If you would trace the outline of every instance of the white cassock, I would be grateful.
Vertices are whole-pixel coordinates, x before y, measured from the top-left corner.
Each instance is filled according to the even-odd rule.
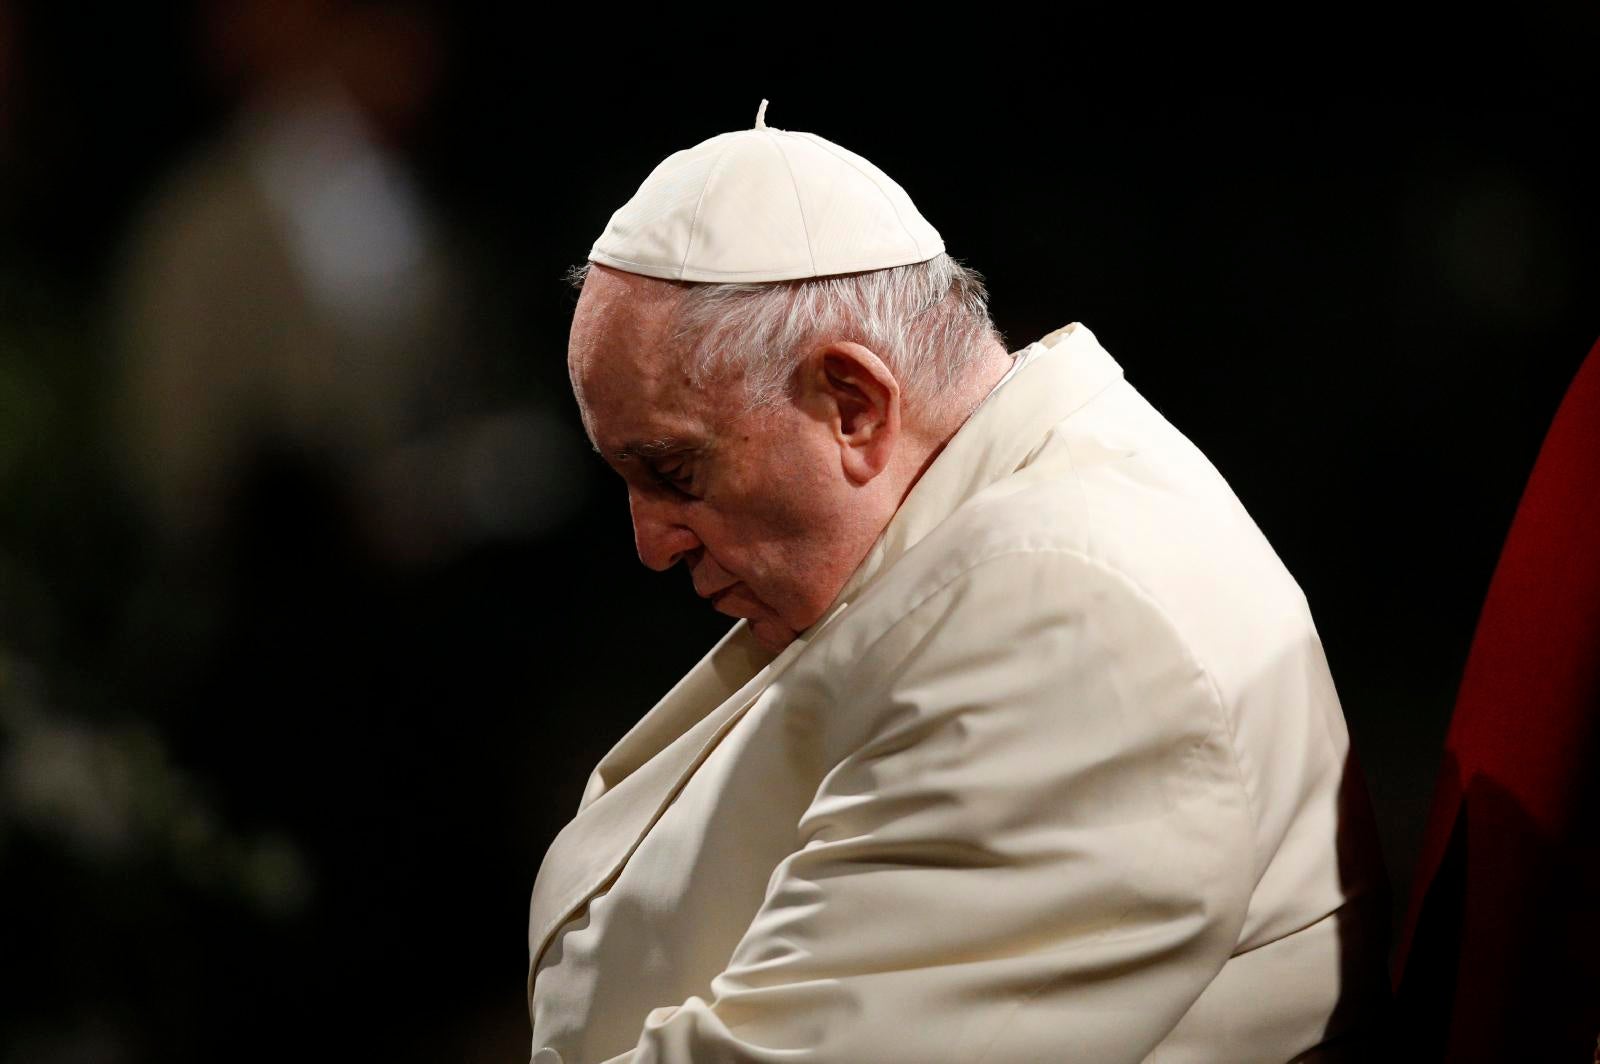
[[[529,989],[534,1064],[763,1062],[873,1064],[1289,1060],[1369,1021],[1384,998],[1387,914],[1381,859],[1338,699],[1304,595],[1215,467],[1135,390],[1088,329],[1075,322],[1040,339],[931,464],[825,617],[776,657],[758,647],[743,620],[611,750],[592,773],[577,814],[549,848],[531,896]],[[1334,1059],[1336,1041],[1306,1059]]]

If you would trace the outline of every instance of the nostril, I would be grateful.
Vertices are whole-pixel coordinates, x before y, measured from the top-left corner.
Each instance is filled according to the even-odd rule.
[[[636,548],[641,562],[654,571],[667,571],[683,559],[689,559],[691,565],[697,557],[702,545],[692,531],[681,525],[636,507],[633,515]]]

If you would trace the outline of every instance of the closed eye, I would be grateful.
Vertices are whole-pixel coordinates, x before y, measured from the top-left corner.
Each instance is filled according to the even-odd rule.
[[[679,460],[667,460],[654,463],[650,467],[658,479],[680,493],[693,498],[693,475],[687,464]]]

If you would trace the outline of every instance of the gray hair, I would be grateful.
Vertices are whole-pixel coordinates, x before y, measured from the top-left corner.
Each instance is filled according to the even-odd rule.
[[[683,288],[672,318],[671,341],[686,350],[690,377],[698,384],[736,370],[744,385],[747,409],[773,404],[785,396],[803,354],[827,342],[853,341],[873,350],[895,375],[907,403],[938,413],[972,364],[994,344],[1006,345],[988,310],[988,294],[980,274],[943,252],[924,262],[865,272],[764,283],[663,282]],[[592,265],[586,262],[567,271],[565,279],[580,289]]]

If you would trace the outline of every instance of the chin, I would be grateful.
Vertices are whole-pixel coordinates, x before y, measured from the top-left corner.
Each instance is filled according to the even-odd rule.
[[[775,653],[780,652],[793,642],[797,634],[794,630],[779,622],[766,618],[749,620],[752,634],[763,647]]]

